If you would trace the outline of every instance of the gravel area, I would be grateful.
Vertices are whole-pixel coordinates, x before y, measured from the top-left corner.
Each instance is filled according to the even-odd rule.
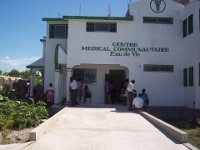
[[[20,131],[12,130],[11,132],[8,136],[8,143],[6,144],[17,143],[23,143],[29,141],[29,134],[32,129],[33,131],[33,128],[25,128],[27,129],[19,130]],[[2,144],[2,137],[0,137],[0,144]]]

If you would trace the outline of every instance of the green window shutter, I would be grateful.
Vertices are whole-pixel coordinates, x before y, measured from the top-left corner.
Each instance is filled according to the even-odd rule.
[[[189,70],[189,86],[193,86],[193,67],[190,67]]]
[[[65,25],[65,37],[68,38],[68,25]]]
[[[110,23],[109,26],[109,31],[112,32],[117,32],[117,24],[115,23]]]
[[[187,69],[185,67],[183,70],[183,83],[184,87],[187,87],[187,77],[188,79],[187,75],[188,77],[187,73]]]
[[[54,38],[55,36],[55,25],[49,25],[49,38]]]
[[[95,24],[93,23],[87,23],[86,26],[86,31],[89,32],[94,32],[95,30],[94,31],[95,27]]]
[[[190,15],[188,18],[188,34],[194,33],[193,32],[193,15]]]
[[[187,20],[186,18],[183,22],[183,37],[186,37],[187,35]]]
[[[199,64],[199,87],[200,85],[200,62]]]

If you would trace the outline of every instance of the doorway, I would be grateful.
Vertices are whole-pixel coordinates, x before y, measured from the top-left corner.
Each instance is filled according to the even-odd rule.
[[[105,78],[109,83],[110,95],[108,96],[104,96],[106,97],[110,97],[104,101],[106,102],[104,103],[110,103],[115,104],[122,103],[122,100],[120,96],[121,92],[121,89],[126,78],[125,70],[109,70],[109,74],[105,74]]]

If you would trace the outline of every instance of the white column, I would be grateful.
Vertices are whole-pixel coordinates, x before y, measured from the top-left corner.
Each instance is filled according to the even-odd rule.
[[[42,75],[42,86],[44,86],[44,70],[40,71]]]
[[[70,97],[70,93],[69,88],[70,79],[72,76],[72,69],[67,69],[67,78],[66,83],[67,84],[66,87],[67,92],[66,90],[67,98],[67,100],[65,101],[70,102],[71,101]]]
[[[67,92],[66,94],[67,90],[67,71],[65,67],[65,70],[63,72],[63,97],[66,98],[67,101]]]
[[[30,83],[30,96],[33,96],[33,91],[35,78],[35,71],[31,69]]]
[[[60,74],[59,70],[56,70],[55,73],[55,81],[54,90],[55,88],[54,102],[55,105],[60,103],[61,102],[60,97],[59,91],[60,93],[59,88],[59,78]]]

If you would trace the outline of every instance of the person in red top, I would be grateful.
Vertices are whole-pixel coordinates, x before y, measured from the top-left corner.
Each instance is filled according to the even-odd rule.
[[[49,83],[49,87],[47,88],[46,92],[45,96],[46,95],[47,102],[47,106],[52,106],[54,103],[54,95],[53,84],[51,83]]]

